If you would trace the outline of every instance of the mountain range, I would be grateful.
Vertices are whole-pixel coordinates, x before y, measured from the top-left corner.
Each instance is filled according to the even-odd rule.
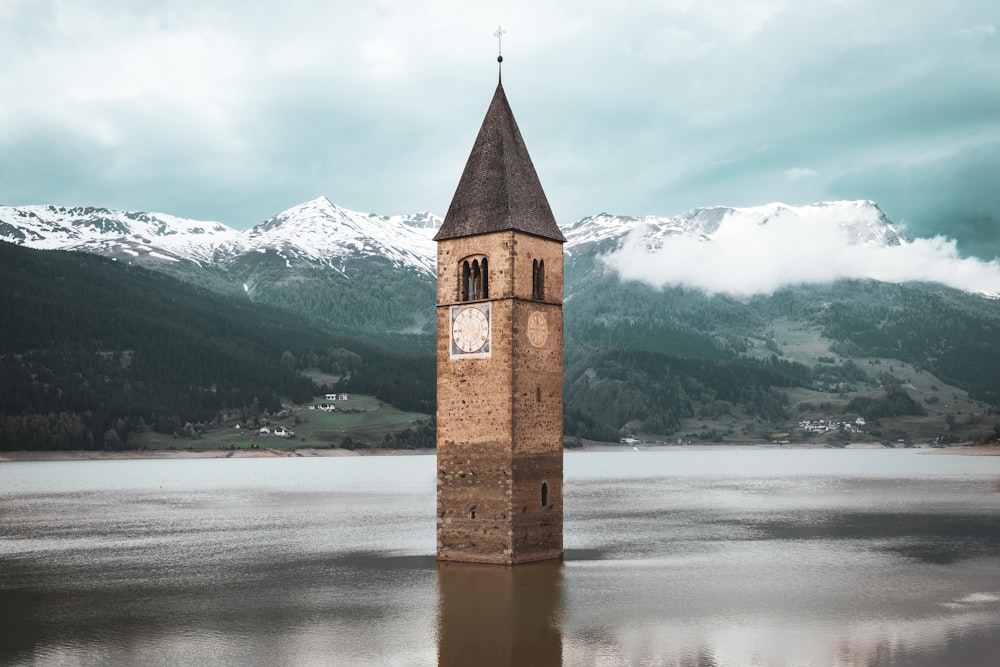
[[[929,280],[882,281],[860,274],[834,280],[787,280],[763,290],[741,293],[700,287],[683,279],[698,272],[679,266],[676,247],[702,264],[718,249],[735,247],[746,252],[716,269],[745,282],[754,263],[782,263],[783,255],[753,256],[757,238],[781,249],[785,238],[812,236],[851,255],[911,263],[905,253],[920,248],[921,240],[910,240],[873,201],[847,201],[796,207],[776,204],[745,208],[703,207],[673,217],[594,215],[565,226],[566,432],[606,439],[625,433],[690,435],[719,429],[733,436],[782,427],[792,420],[846,412],[852,399],[909,386],[928,413],[919,435],[940,435],[946,417],[959,411],[989,413],[1000,401],[1000,309],[992,284],[958,290]],[[163,214],[46,206],[0,207],[0,239],[25,247],[89,252],[165,273],[210,290],[287,310],[330,332],[363,339],[404,354],[432,356],[436,250],[431,238],[442,219],[428,213],[387,217],[349,211],[322,197],[289,209],[241,232],[215,222],[186,220]],[[654,279],[633,270],[681,268],[681,278]],[[806,266],[829,260],[806,257]],[[802,252],[788,241],[787,254]]]
[[[245,255],[273,253],[285,261],[286,268],[309,263],[341,271],[345,260],[374,257],[387,260],[400,269],[410,269],[434,275],[436,250],[431,237],[442,221],[440,217],[424,212],[411,215],[382,216],[356,212],[338,206],[324,196],[282,212],[241,232],[218,222],[190,220],[160,213],[130,212],[90,207],[22,206],[0,206],[0,240],[37,249],[59,249],[89,252],[160,269],[166,263],[187,263],[226,269]],[[762,226],[783,215],[794,214],[806,225],[819,218],[834,218],[850,242],[890,246],[906,242],[905,238],[873,201],[825,202],[800,208],[777,204],[747,208],[716,207],[695,209],[673,217],[646,216],[640,217],[616,216],[604,213],[582,219],[564,227],[568,255],[579,249],[608,251],[629,234],[639,231],[643,243],[651,250],[661,247],[666,239],[687,235],[708,241],[731,226]]]
[[[241,232],[217,222],[189,220],[159,213],[117,211],[100,208],[70,208],[50,206],[0,207],[0,239],[30,248],[84,251],[157,270],[223,293],[243,293],[255,301],[289,308],[327,328],[389,337],[400,334],[431,334],[431,302],[435,281],[436,249],[431,237],[442,219],[430,213],[386,217],[347,210],[321,197],[280,213]],[[673,217],[631,217],[602,214],[585,218],[566,226],[567,294],[610,268],[606,258],[622,250],[628,240],[653,254],[671,240],[683,238],[711,242],[736,230],[759,228],[791,214],[805,225],[834,218],[846,243],[888,247],[908,242],[874,202],[827,202],[807,207],[791,207],[780,204],[740,209],[718,207],[692,210]]]

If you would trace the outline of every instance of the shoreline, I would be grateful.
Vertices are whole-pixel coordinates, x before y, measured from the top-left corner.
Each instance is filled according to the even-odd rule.
[[[380,449],[354,450],[314,448],[302,448],[293,450],[260,449],[218,450],[151,449],[112,451],[69,450],[63,451],[32,451],[22,450],[6,452],[0,452],[0,462],[39,461],[59,461],[130,460],[210,458],[236,458],[240,459],[257,458],[312,458],[370,456],[403,456],[422,455],[435,452],[432,450],[402,450]]]
[[[407,450],[381,449],[367,449],[351,450],[324,448],[302,448],[291,450],[264,449],[216,450],[152,449],[117,451],[97,451],[79,450],[57,451],[36,451],[20,450],[0,453],[0,462],[125,460],[212,458],[314,458],[368,456],[422,456],[435,454],[435,449]],[[686,445],[639,445],[635,447],[624,445],[592,443],[577,449],[564,450],[564,452],[601,452],[634,450],[640,452],[707,451],[751,450],[756,449],[779,450],[827,449],[827,445],[803,443],[782,445],[774,444],[747,444],[713,443]],[[1000,445],[978,445],[963,444],[943,447],[922,446],[913,448],[920,450],[920,454],[939,455],[986,456],[1000,456]],[[895,449],[866,443],[848,444],[844,449]]]

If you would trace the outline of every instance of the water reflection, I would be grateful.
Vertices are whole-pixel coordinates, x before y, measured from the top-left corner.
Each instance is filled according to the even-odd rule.
[[[438,663],[440,667],[478,665],[488,667],[536,665],[540,667],[561,664],[562,646],[562,603],[563,565],[561,561],[553,560],[512,567],[444,562],[437,565],[438,589]]]

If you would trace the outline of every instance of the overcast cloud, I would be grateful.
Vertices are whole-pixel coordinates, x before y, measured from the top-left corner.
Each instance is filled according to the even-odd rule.
[[[796,205],[831,199],[873,199],[913,237],[952,239],[951,252],[990,260],[1000,255],[1000,8],[996,0],[928,1],[878,0],[754,0],[549,3],[515,0],[495,6],[446,0],[231,2],[225,1],[3,0],[0,9],[0,204],[92,205],[158,211],[245,228],[289,207],[323,194],[350,209],[383,214],[446,210],[496,82],[496,24],[505,25],[503,83],[557,218],[564,224],[601,211],[622,215],[671,215],[702,205],[748,206],[775,201]]]

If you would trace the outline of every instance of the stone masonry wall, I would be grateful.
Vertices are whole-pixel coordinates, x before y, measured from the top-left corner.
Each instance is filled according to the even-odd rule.
[[[437,447],[438,479],[438,559],[511,564],[562,556],[562,244],[514,232],[506,232],[443,241],[438,244],[438,374]],[[459,302],[459,262],[472,255],[488,258],[491,343],[489,358],[450,357],[451,307]],[[548,332],[544,346],[535,347],[526,339],[527,318],[536,311],[545,315]],[[545,259],[545,301],[531,301],[532,259]],[[545,484],[547,503],[542,504],[541,484]]]

